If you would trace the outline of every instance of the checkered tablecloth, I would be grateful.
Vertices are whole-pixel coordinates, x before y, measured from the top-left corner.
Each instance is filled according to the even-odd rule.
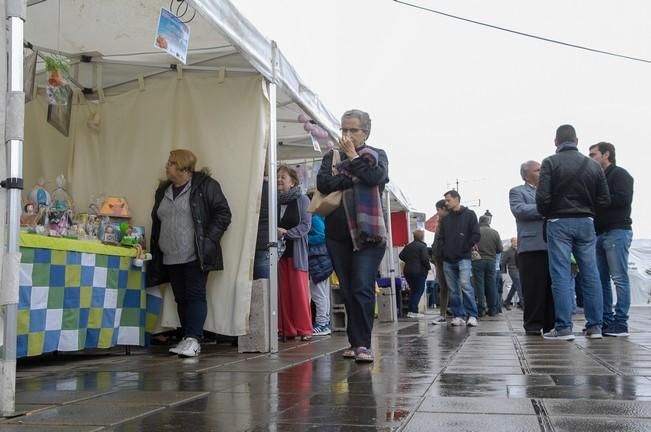
[[[146,345],[160,313],[161,297],[158,289],[148,290],[144,288],[144,272],[142,268],[132,267],[132,257],[106,255],[40,248],[23,247],[21,260],[17,333],[17,357],[33,356],[55,351],[74,351],[86,348],[107,348],[117,345]]]

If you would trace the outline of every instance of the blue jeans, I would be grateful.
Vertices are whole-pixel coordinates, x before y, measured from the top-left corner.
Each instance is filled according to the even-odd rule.
[[[549,266],[552,282],[552,290],[555,309],[555,327],[557,331],[572,329],[572,312],[574,304],[573,298],[570,256],[574,254],[581,276],[586,327],[601,327],[603,316],[603,295],[596,264],[596,235],[594,229],[593,219],[589,217],[567,218],[551,219],[547,221],[547,229]]]
[[[419,312],[418,305],[424,292],[426,279],[427,275],[409,274],[405,274],[405,278],[410,287],[408,312],[417,313]]]
[[[455,263],[444,262],[444,272],[449,291],[449,298],[450,306],[455,318],[465,318],[468,316],[477,318],[478,313],[474,290],[471,283],[471,275],[472,267],[470,259],[465,259]]]
[[[603,318],[604,326],[627,326],[631,294],[629,277],[627,272],[629,251],[632,239],[632,230],[614,229],[598,236],[596,248],[597,263],[603,292]],[[615,285],[617,301],[613,312],[613,302],[611,277]]]

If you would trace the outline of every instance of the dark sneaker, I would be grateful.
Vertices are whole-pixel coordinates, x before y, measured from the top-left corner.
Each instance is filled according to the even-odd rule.
[[[620,325],[614,324],[612,325],[604,327],[602,332],[604,336],[615,337],[629,337],[628,327],[625,325]]]
[[[555,329],[553,329],[548,332],[543,334],[543,339],[554,340],[558,340],[571,341],[575,339],[571,329],[565,329],[558,331]]]
[[[503,303],[502,307],[508,311],[512,310],[512,305],[508,303]]]
[[[593,326],[593,327],[583,329],[582,332],[585,337],[592,339],[601,339],[602,337],[602,333],[601,328],[597,326]]]
[[[312,332],[314,336],[323,336],[330,335],[332,332],[329,324],[317,325],[319,324],[315,325]]]

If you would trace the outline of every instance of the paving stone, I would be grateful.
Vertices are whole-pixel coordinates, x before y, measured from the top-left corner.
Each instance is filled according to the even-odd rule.
[[[113,407],[104,405],[95,407],[91,407],[84,405],[67,405],[43,411],[34,414],[9,421],[8,424],[19,424],[40,425],[49,427],[51,425],[70,425],[79,426],[84,425],[111,426],[140,417],[147,414],[151,414],[164,408],[148,406],[128,407]]]
[[[613,418],[585,417],[551,417],[552,424],[556,432],[648,432],[651,428],[651,420],[643,419]]]
[[[419,412],[461,413],[496,414],[527,414],[534,415],[535,411],[529,399],[484,398],[447,397],[443,398],[426,397],[418,408]]]
[[[569,416],[592,417],[618,417],[651,418],[651,402],[646,401],[618,401],[588,400],[584,399],[574,400],[557,400],[546,400],[544,404],[550,416]]]
[[[417,412],[412,418],[405,428],[404,432],[456,431],[454,432],[502,432],[506,430],[511,430],[521,432],[540,432],[540,427],[537,417],[532,415],[506,415],[502,414],[494,415],[483,414],[439,413],[425,413]]]

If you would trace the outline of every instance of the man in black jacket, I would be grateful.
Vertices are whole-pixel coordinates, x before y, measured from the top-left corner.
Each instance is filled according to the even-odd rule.
[[[555,138],[556,154],[545,159],[541,166],[540,180],[536,193],[537,210],[546,218],[546,230],[552,287],[555,309],[555,328],[543,335],[546,339],[567,340],[574,340],[572,318],[573,303],[571,285],[572,279],[570,267],[570,258],[573,253],[582,276],[586,325],[584,332],[588,338],[602,338],[603,295],[596,266],[596,256],[595,251],[596,237],[593,222],[596,209],[606,207],[611,203],[604,172],[596,162],[578,152],[576,132],[572,125],[562,125],[557,129]]]
[[[597,235],[596,251],[597,265],[599,271],[603,293],[603,334],[607,336],[628,336],[628,313],[630,305],[630,283],[628,273],[628,258],[632,237],[631,203],[632,205],[634,179],[626,170],[616,165],[615,147],[612,143],[601,142],[590,147],[589,156],[600,164],[605,174],[611,198],[611,203],[609,207],[598,210],[595,219],[595,227]],[[611,276],[616,288],[617,300],[613,314]]]
[[[471,283],[471,254],[473,246],[480,240],[480,231],[476,214],[468,208],[461,206],[459,193],[455,190],[450,190],[444,194],[449,213],[441,222],[440,236],[443,247],[444,269],[445,277],[448,284],[450,299],[450,306],[454,314],[454,318],[450,325],[459,326],[464,324],[467,316],[467,326],[478,326],[477,318],[478,313],[474,290]]]
[[[403,273],[410,289],[409,294],[409,306],[407,316],[409,318],[424,318],[424,314],[419,313],[418,305],[424,291],[427,275],[431,267],[430,263],[430,259],[426,244],[424,241],[424,231],[417,230],[413,233],[414,241],[405,246],[399,255],[399,259],[405,263]]]

